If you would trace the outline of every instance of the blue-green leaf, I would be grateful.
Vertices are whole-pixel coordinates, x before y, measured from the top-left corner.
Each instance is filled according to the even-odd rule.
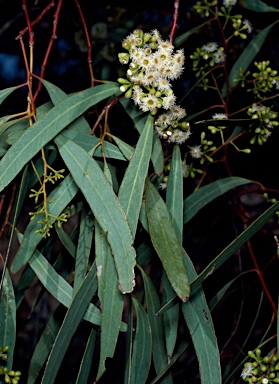
[[[93,328],[91,332],[87,342],[86,347],[80,366],[78,376],[76,382],[76,384],[84,384],[88,382],[88,378],[93,359],[93,354],[97,335],[97,331]]]
[[[150,236],[154,247],[163,264],[163,266],[167,274],[169,280],[173,288],[182,301],[187,301],[190,294],[190,286],[186,268],[183,261],[183,257],[182,248],[177,236],[167,208],[162,198],[151,182],[148,181],[146,189],[146,208],[148,219]]]
[[[131,370],[131,384],[141,384],[145,383],[148,375],[151,363],[151,345],[152,341],[151,336],[151,330],[147,314],[146,313],[141,305],[136,298],[132,296],[132,300],[135,310],[137,318],[136,329],[134,338],[133,343],[133,348]]]
[[[5,346],[9,346],[7,365],[8,369],[12,369],[13,359],[13,354],[15,345],[16,337],[16,309],[14,293],[13,284],[11,279],[7,267],[3,279],[2,291],[0,293],[0,346],[4,347]]]
[[[256,12],[278,12],[279,10],[273,7],[268,5],[262,1],[260,0],[240,0],[240,3],[243,7]]]
[[[118,86],[112,83],[97,86],[75,94],[70,96],[54,107],[45,115],[27,130],[15,144],[9,149],[0,162],[0,191],[2,191],[17,175],[28,161],[34,157],[44,145],[54,138],[57,134],[89,108],[104,99],[110,96],[118,90]]]
[[[180,45],[184,42],[193,34],[199,30],[208,23],[207,21],[187,31],[181,35],[175,38],[174,41],[174,46],[176,46],[176,47]]]
[[[191,218],[195,216],[198,211],[214,199],[220,196],[231,189],[241,185],[249,183],[251,181],[246,179],[237,177],[228,177],[211,183],[201,188],[194,192],[184,200],[184,209],[183,220],[185,225]]]
[[[98,222],[107,234],[107,238],[112,250],[119,278],[119,288],[122,293],[132,292],[135,283],[134,278],[135,251],[132,245],[133,240],[130,231],[124,212],[118,200],[111,187],[97,163],[81,147],[61,136],[55,140],[64,161],[71,173],[76,183],[81,190]]]
[[[16,85],[15,87],[11,87],[4,89],[0,91],[0,105],[5,99],[5,98],[9,96],[12,92],[18,88]]]
[[[126,214],[128,223],[131,231],[132,236],[134,239],[135,235],[143,196],[143,192],[151,155],[153,131],[153,118],[150,114],[146,121],[145,128],[141,134],[132,158],[126,171],[119,190],[118,198]]]

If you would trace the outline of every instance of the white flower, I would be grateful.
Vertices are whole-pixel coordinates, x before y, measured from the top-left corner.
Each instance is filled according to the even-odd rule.
[[[243,380],[247,378],[252,376],[252,372],[254,368],[253,367],[251,363],[247,363],[243,369],[241,373],[241,375],[240,375]]]
[[[218,46],[219,45],[215,42],[211,42],[207,44],[202,47],[205,50],[203,51],[209,52],[213,52],[217,50]]]
[[[227,115],[223,113],[216,113],[211,117],[214,119],[228,119]]]
[[[164,190],[167,188],[167,183],[165,182],[163,182],[159,184],[159,189]]]
[[[263,384],[268,384],[269,382],[270,381],[266,378],[263,378],[261,382]]]
[[[220,49],[219,49],[215,52],[214,53],[214,61],[216,64],[220,64],[224,62],[225,60],[225,56],[224,52]]]
[[[157,126],[161,126],[167,128],[171,123],[171,121],[170,114],[166,113],[162,113],[164,114],[161,114],[158,118],[155,123],[155,127]]]
[[[143,98],[143,92],[141,88],[137,85],[136,84],[133,88],[133,91],[132,98],[136,104],[139,104],[141,101],[142,96]]]
[[[155,124],[155,130],[157,134],[160,138],[163,138],[165,133],[164,130],[164,128]]]
[[[171,83],[165,78],[159,77],[159,75],[156,79],[156,81],[154,81],[154,85],[158,88],[159,91],[163,92],[168,90],[171,89]]]
[[[243,22],[244,26],[247,28],[247,32],[250,33],[251,33],[253,28],[252,25],[249,20],[245,19]]]
[[[156,96],[149,93],[147,96],[142,98],[141,101],[140,105],[139,105],[141,109],[145,112],[155,110],[159,102],[159,100]]]
[[[234,6],[236,4],[237,0],[223,0],[223,4],[225,7]]]
[[[186,117],[186,113],[185,109],[179,106],[175,105],[173,106],[172,106],[170,110],[170,115],[171,113],[172,118],[179,120],[185,117]]]
[[[200,159],[202,154],[201,150],[200,145],[195,146],[191,147],[190,153],[192,157],[198,159],[199,157]]]
[[[191,133],[190,131],[184,132],[177,129],[175,129],[170,137],[168,141],[174,143],[181,144],[185,142],[189,137]]]
[[[163,108],[167,110],[167,109],[171,108],[175,103],[176,99],[176,97],[171,93],[169,94],[163,98],[162,104]]]

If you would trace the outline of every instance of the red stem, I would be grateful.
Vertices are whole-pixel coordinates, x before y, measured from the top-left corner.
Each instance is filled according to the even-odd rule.
[[[174,7],[173,22],[170,35],[170,42],[173,43],[175,31],[177,26],[178,14],[178,12],[180,0],[175,0],[174,3]]]
[[[86,38],[88,50],[87,59],[89,68],[91,84],[91,87],[94,87],[94,83],[95,81],[93,73],[92,64],[92,58],[91,53],[92,47],[90,37],[88,31],[88,30],[84,16],[79,3],[78,0],[74,0],[78,9],[83,26]]]
[[[47,64],[48,58],[49,58],[52,47],[57,36],[56,34],[57,32],[58,21],[63,1],[64,0],[59,0],[57,6],[54,16],[53,26],[52,35],[48,45],[44,59],[41,67],[40,76],[42,79],[44,76],[45,71]],[[36,99],[42,87],[42,83],[40,82],[39,81],[37,89],[34,96],[34,100]]]

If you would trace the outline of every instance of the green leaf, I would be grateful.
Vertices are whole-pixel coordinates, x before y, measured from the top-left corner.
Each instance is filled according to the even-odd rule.
[[[97,331],[93,328],[91,332],[87,342],[85,351],[81,362],[79,371],[78,376],[76,382],[76,384],[84,384],[88,382],[88,378],[93,359],[93,354],[97,335]]]
[[[124,380],[124,384],[131,384],[131,372],[132,352],[133,330],[133,311],[131,299],[131,295],[130,293],[127,297],[126,307],[128,319],[127,324],[126,342],[125,353],[125,363]]]
[[[145,383],[148,375],[151,363],[151,345],[152,341],[151,336],[151,330],[147,314],[146,313],[141,305],[136,298],[132,296],[132,301],[135,309],[137,320],[137,324],[133,344],[132,362],[131,369],[131,384],[140,384]]]
[[[5,272],[3,279],[2,291],[0,293],[0,346],[4,347],[5,346],[9,347],[8,353],[7,368],[12,370],[14,348],[16,339],[16,309],[14,293],[13,284],[11,279],[7,268],[6,267]]]
[[[45,217],[42,215],[37,215],[28,225],[25,231],[24,236],[19,249],[14,259],[11,268],[11,272],[15,273],[26,264],[34,252],[42,237],[41,233],[35,233],[35,231],[41,228],[41,224],[37,224],[39,220]],[[76,194],[78,190],[77,186],[69,174],[52,192],[48,197],[50,201],[53,197],[55,199],[48,207],[49,213],[55,216],[59,216],[62,211],[66,207]],[[53,222],[55,221],[53,218]]]
[[[162,198],[151,182],[148,181],[146,189],[146,208],[148,219],[150,235],[153,245],[161,260],[170,282],[173,288],[182,301],[188,300],[190,293],[190,287],[187,272],[183,260],[182,248],[180,244],[167,208]]]
[[[262,228],[265,224],[274,214],[279,208],[279,202],[277,202],[268,209],[259,217],[244,231],[232,242],[199,274],[191,284],[191,290],[193,291],[209,276],[215,271],[236,252],[241,246]]]
[[[154,169],[155,173],[159,176],[161,176],[163,172],[164,168],[164,157],[161,140],[160,139],[157,134],[154,134],[153,141],[153,146],[152,150],[151,159]]]
[[[117,137],[113,135],[110,135],[110,136],[116,143],[122,153],[125,157],[126,159],[130,161],[132,157],[134,152],[134,148],[129,145]]]
[[[118,90],[118,85],[112,84],[108,84],[100,85],[72,95],[51,109],[43,118],[39,120],[27,130],[15,144],[9,149],[0,162],[0,191],[2,191],[17,175],[28,161],[32,159],[39,151],[46,144],[51,140],[62,130],[89,108],[104,99],[110,96]]]
[[[134,278],[135,251],[132,245],[132,238],[128,224],[123,210],[118,200],[111,187],[97,163],[81,147],[61,136],[55,140],[61,155],[65,163],[69,169],[76,183],[81,190],[98,222],[107,234],[107,238],[112,250],[119,278],[119,288],[122,293],[132,292],[135,283]]]
[[[12,87],[4,89],[0,91],[0,105],[5,99],[5,98],[9,96],[14,90],[18,89],[18,87],[16,86],[14,87]]]
[[[198,189],[198,190],[194,192],[184,200],[184,209],[183,220],[185,225],[192,217],[194,217],[199,210],[209,203],[214,199],[220,196],[231,189],[244,184],[250,183],[250,180],[238,177],[230,177],[218,180]]]
[[[29,368],[27,384],[35,384],[40,372],[46,361],[50,351],[57,336],[58,332],[60,328],[60,325],[55,318],[54,314],[49,320],[39,340],[33,353]]]
[[[241,0],[240,3],[243,7],[256,12],[278,12],[279,10],[271,6],[267,5],[267,4],[260,0]]]
[[[83,317],[92,298],[97,289],[96,274],[95,264],[93,265],[73,299],[58,333],[48,359],[42,380],[42,384],[51,384],[55,382],[55,379],[70,342],[78,326]]]
[[[143,192],[151,155],[153,131],[153,118],[150,114],[146,121],[145,127],[139,138],[135,151],[126,171],[119,190],[118,198],[126,214],[133,239],[135,237],[139,215],[142,202]]]
[[[63,228],[58,226],[57,222],[55,222],[55,229],[60,240],[62,244],[69,253],[75,260],[76,256],[76,247],[72,240],[71,240],[69,235],[63,230]]]
[[[177,237],[181,246],[182,246],[183,218],[183,185],[182,164],[179,146],[175,144],[172,156],[171,166],[166,193],[166,202]],[[167,354],[170,361],[176,344],[178,326],[179,310],[179,305],[177,304],[173,307],[164,313],[163,318],[165,333]],[[164,304],[173,299],[176,295],[166,275],[165,271],[163,271],[162,280],[162,290],[163,298],[162,303]]]
[[[188,302],[182,304],[182,311],[192,339],[199,363],[199,367],[201,382],[201,384],[221,384],[221,378],[220,361],[218,348],[212,320],[209,308],[206,301],[202,288],[200,287],[198,291],[192,296],[190,298]],[[191,280],[195,279],[197,275],[194,267],[187,253],[184,250],[184,256],[189,276]]]
[[[98,145],[94,152],[94,157],[103,157],[102,150],[102,146],[97,144],[101,143],[100,142],[100,138],[93,136],[84,134],[80,132],[71,130],[63,130],[63,136],[71,140],[81,147],[88,153],[93,148]],[[121,151],[114,145],[104,140],[104,153],[106,158],[110,158],[127,161],[126,160]]]
[[[180,45],[186,41],[190,36],[199,30],[208,23],[207,21],[193,28],[179,36],[174,39],[174,46],[176,47]]]
[[[120,328],[124,302],[124,297],[118,289],[118,278],[110,248],[107,244],[105,247],[106,252],[103,265],[98,265],[98,281],[102,280],[103,291],[101,297],[102,317],[101,324],[100,361],[96,381],[98,381],[105,371],[105,362],[108,357],[112,358],[114,354]],[[103,232],[103,243],[107,243],[107,242],[105,234]]]
[[[140,266],[138,266],[142,276],[144,284],[145,299],[147,308],[147,312],[150,326],[151,327],[152,345],[153,363],[154,361],[155,370],[157,374],[160,372],[168,361],[167,356],[164,340],[164,332],[162,318],[155,316],[160,307],[160,304],[158,296],[150,278],[148,276]],[[169,373],[161,382],[161,384],[167,384],[172,382],[171,374]]]
[[[83,206],[81,217],[78,242],[77,248],[75,264],[74,287],[74,294],[80,286],[85,277],[87,271],[88,263],[90,255],[92,242],[94,225],[93,219],[91,211],[87,212]]]
[[[237,85],[239,81],[233,81],[239,78],[239,68],[241,67],[244,73],[247,70],[250,64],[254,59],[261,48],[264,42],[266,37],[272,28],[278,21],[274,22],[267,27],[260,31],[250,42],[236,61],[231,70],[229,76],[229,84],[231,88]],[[222,90],[222,95],[225,96],[226,94],[226,90],[225,85]]]

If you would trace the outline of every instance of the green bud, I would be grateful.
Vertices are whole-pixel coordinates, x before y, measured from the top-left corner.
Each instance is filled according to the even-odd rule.
[[[269,376],[270,380],[271,379],[275,378],[275,374],[273,373],[272,372]]]
[[[202,132],[201,135],[201,140],[204,140],[206,135],[205,132]]]
[[[124,96],[126,96],[124,97],[128,99],[132,97],[132,93],[133,91],[132,87],[130,88],[126,91],[126,92]]]
[[[11,372],[10,370],[8,374],[11,376],[15,376],[15,371],[11,370]]]
[[[122,78],[118,78],[117,81],[118,83],[123,84],[131,84],[129,80],[127,79]]]
[[[251,153],[251,149],[247,148],[248,149],[243,149],[242,152],[249,154]]]

